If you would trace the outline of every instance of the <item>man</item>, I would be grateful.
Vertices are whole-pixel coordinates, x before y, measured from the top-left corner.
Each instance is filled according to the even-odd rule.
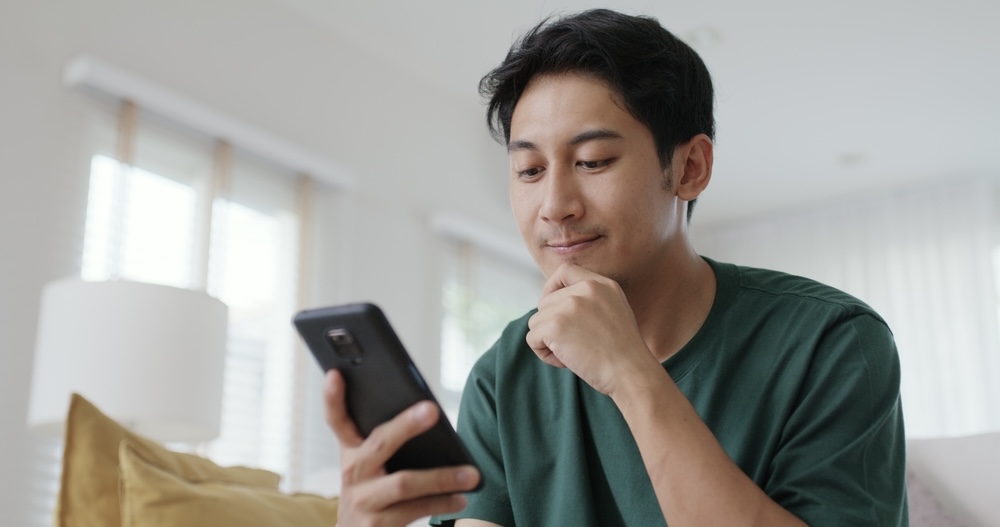
[[[598,10],[540,24],[513,47],[503,63],[483,80],[492,130],[507,146],[511,165],[510,197],[518,228],[547,281],[536,311],[512,323],[474,368],[463,396],[459,431],[483,472],[462,468],[385,475],[381,465],[405,440],[430,426],[436,417],[434,407],[416,406],[362,441],[343,409],[343,380],[333,372],[327,386],[328,419],[346,450],[341,525],[401,525],[424,514],[442,514],[434,522],[475,525],[647,525],[888,526],[907,525],[898,360],[890,331],[880,317],[860,301],[821,284],[780,273],[713,262],[696,254],[687,232],[692,204],[710,182],[713,159],[712,85],[699,56],[651,19]],[[464,497],[453,493],[472,488],[481,476],[484,489]]]

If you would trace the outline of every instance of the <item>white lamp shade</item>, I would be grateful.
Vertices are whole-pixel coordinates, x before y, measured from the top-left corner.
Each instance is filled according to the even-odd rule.
[[[125,281],[87,282],[75,277],[51,282],[45,287],[42,297],[28,418],[28,427],[56,434],[62,433],[71,392],[77,392],[92,402],[108,415],[138,433],[160,441],[200,441],[217,437],[220,427],[222,391],[227,331],[227,308],[224,303],[201,292],[159,285]]]

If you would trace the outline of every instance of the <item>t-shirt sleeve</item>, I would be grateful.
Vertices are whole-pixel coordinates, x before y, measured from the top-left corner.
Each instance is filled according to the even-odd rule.
[[[470,375],[462,395],[457,430],[481,473],[484,485],[479,491],[467,494],[468,504],[465,510],[454,514],[432,518],[431,525],[453,525],[453,520],[461,518],[473,518],[491,522],[504,526],[514,526],[513,515],[508,492],[498,429],[496,394],[496,355],[498,351],[495,346],[479,360]]]
[[[907,522],[905,482],[905,443],[900,395],[900,367],[893,337],[884,322],[872,315],[856,315],[844,319],[829,329],[818,345],[796,405],[783,431],[779,447],[771,462],[769,477],[763,486],[769,496],[812,527],[833,526],[905,526]]]

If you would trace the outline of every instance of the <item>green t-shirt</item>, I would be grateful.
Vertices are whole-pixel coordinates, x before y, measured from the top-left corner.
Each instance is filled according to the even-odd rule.
[[[811,526],[907,526],[904,432],[899,395],[900,365],[891,333],[883,320],[861,301],[817,282],[776,272],[708,261],[715,271],[718,286],[715,301],[704,325],[686,346],[663,365],[734,462],[771,498]],[[437,523],[458,517],[476,518],[511,527],[570,525],[576,527],[641,526],[665,525],[648,475],[626,423],[610,398],[596,391],[569,371],[542,364],[525,342],[528,315],[508,325],[498,342],[476,363],[463,395],[458,430],[483,472],[484,489],[469,495],[469,507],[457,515],[434,519]]]

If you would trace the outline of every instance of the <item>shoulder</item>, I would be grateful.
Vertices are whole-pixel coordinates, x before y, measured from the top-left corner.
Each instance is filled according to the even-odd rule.
[[[722,332],[742,353],[751,348],[772,357],[780,356],[803,361],[802,366],[808,369],[829,367],[834,370],[856,367],[864,369],[873,366],[882,371],[897,369],[898,358],[892,332],[883,318],[865,302],[843,291],[809,278],[772,270],[709,261],[716,273],[718,284],[717,303],[710,330]]]
[[[871,382],[880,383],[891,391],[898,388],[899,376],[898,354],[892,333],[886,321],[865,302],[843,291],[809,278],[772,270],[734,265],[741,301],[755,309],[764,309],[781,315],[775,317],[787,333],[797,335],[811,342],[810,375],[831,376],[831,381],[842,380],[847,370],[853,370]]]
[[[766,308],[773,309],[785,308],[802,314],[817,315],[822,313],[834,318],[844,319],[859,316],[870,316],[876,323],[887,327],[881,316],[869,305],[856,297],[841,290],[813,279],[780,271],[718,262],[706,259],[714,267],[721,288],[726,281],[732,289],[730,303],[754,309]]]

